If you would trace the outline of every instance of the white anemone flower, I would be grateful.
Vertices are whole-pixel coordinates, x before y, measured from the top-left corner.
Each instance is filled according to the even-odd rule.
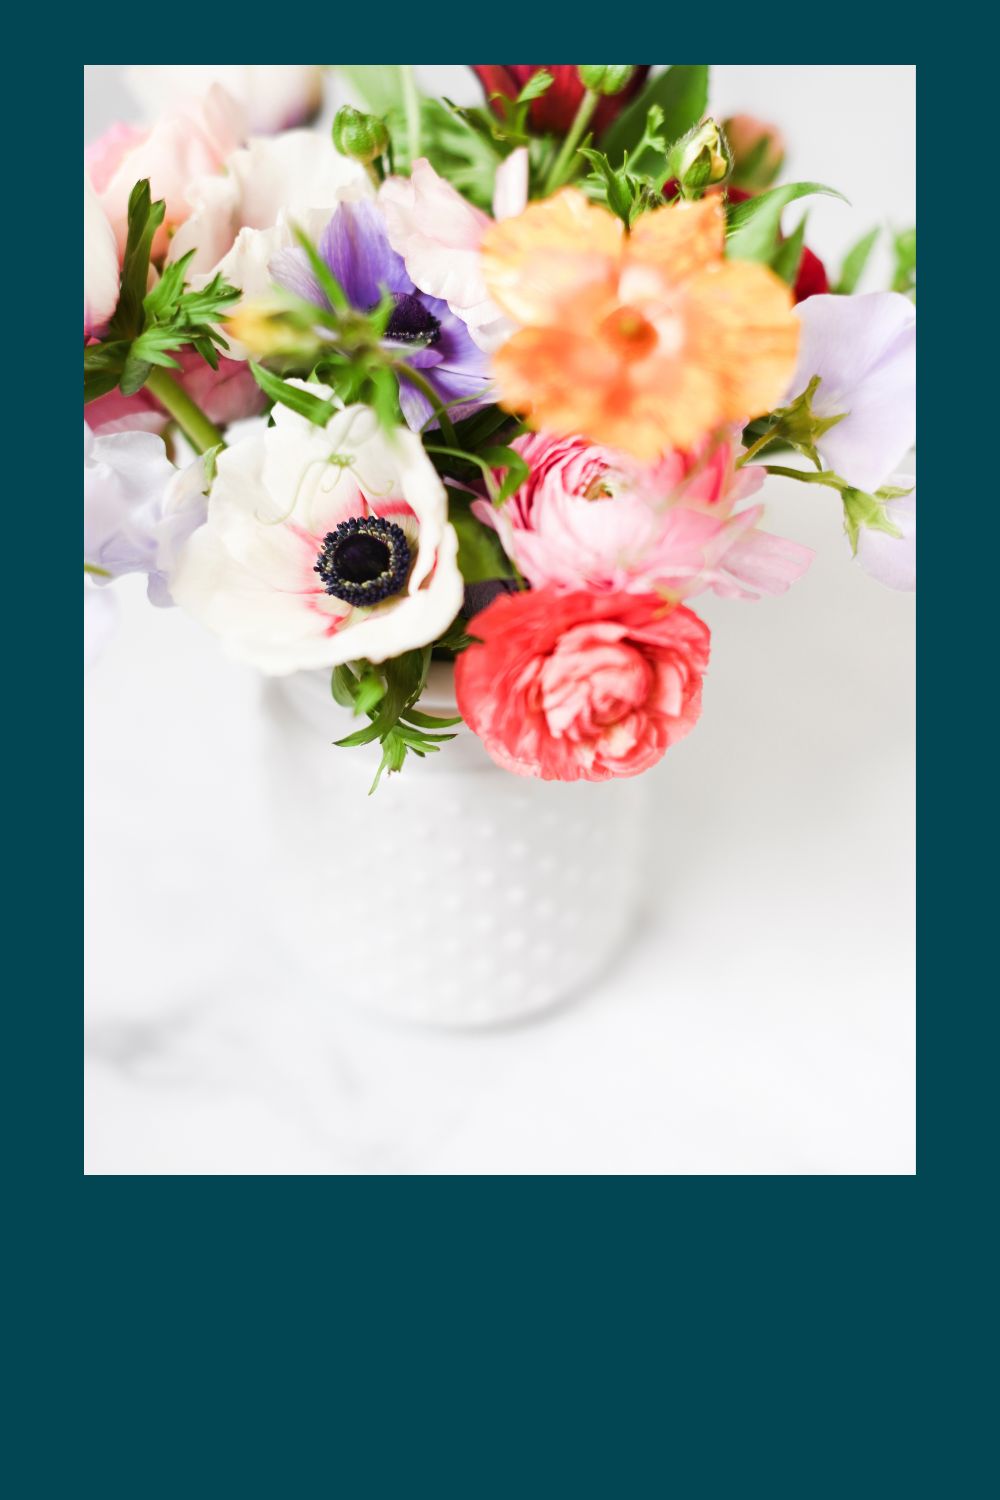
[[[189,539],[172,586],[176,601],[220,637],[229,654],[274,675],[339,665],[362,657],[377,663],[433,641],[451,625],[463,601],[463,582],[457,563],[458,538],[448,521],[446,493],[416,434],[400,429],[387,434],[370,408],[357,405],[338,410],[324,428],[280,405],[274,409],[274,427],[259,429],[219,455],[205,526]],[[327,388],[302,384],[302,388],[329,399]]]
[[[203,93],[214,84],[222,85],[244,108],[250,130],[255,133],[268,134],[307,123],[321,108],[323,97],[323,67],[318,65],[145,65],[129,67],[127,77],[129,86],[137,101],[151,118],[169,110],[189,96]]]
[[[138,572],[148,574],[148,597],[157,606],[171,605],[171,580],[183,543],[205,520],[207,483],[202,459],[181,470],[169,460],[162,437],[143,431],[116,432],[96,437],[85,421],[84,456],[84,562],[95,584],[102,585],[124,574]]]

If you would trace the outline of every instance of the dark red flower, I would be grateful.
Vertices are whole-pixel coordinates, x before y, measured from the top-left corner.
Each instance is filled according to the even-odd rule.
[[[584,90],[575,65],[470,65],[480,81],[488,98],[497,93],[514,100],[531,77],[543,68],[553,75],[554,81],[545,93],[530,103],[529,110],[530,125],[537,131],[564,134],[569,128],[577,112]],[[649,71],[649,65],[635,65],[634,75],[624,90],[616,95],[602,98],[592,119],[591,127],[597,136],[608,127],[642,86]]]
[[[796,304],[813,295],[825,293],[829,290],[829,283],[824,264],[807,246],[803,246],[797,277],[793,289]],[[730,185],[726,190],[729,201],[733,203],[741,203],[757,195],[753,192]]]
[[[800,302],[809,296],[829,292],[829,282],[823,262],[808,247],[804,246],[794,289],[795,302]]]

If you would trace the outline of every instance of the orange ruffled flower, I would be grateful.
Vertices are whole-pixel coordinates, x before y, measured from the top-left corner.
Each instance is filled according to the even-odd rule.
[[[504,405],[558,435],[581,434],[649,460],[670,448],[690,449],[719,424],[747,421],[770,410],[783,397],[795,367],[798,333],[790,289],[766,266],[724,258],[725,213],[719,199],[667,206],[640,217],[629,235],[611,212],[589,203],[577,189],[568,188],[491,227],[482,242],[483,275],[495,302],[522,327],[494,355],[494,372]]]

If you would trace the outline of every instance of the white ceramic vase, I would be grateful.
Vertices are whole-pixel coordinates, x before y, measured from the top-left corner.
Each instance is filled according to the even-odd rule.
[[[410,756],[399,775],[384,776],[374,796],[367,795],[380,754],[377,745],[344,750],[331,742],[359,726],[332,698],[326,672],[299,674],[265,683],[267,792],[272,828],[269,883],[286,943],[294,946],[297,960],[332,999],[369,1007],[417,1022],[456,1027],[495,1025],[547,1009],[576,996],[612,961],[632,926],[638,903],[647,778],[567,784],[517,777],[498,768],[465,725],[457,725],[457,738],[423,760]],[[426,712],[455,713],[451,669],[434,667],[421,706]]]

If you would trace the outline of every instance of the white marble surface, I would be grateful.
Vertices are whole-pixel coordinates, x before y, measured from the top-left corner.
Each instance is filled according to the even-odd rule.
[[[913,882],[913,598],[882,590],[848,560],[833,495],[778,480],[767,488],[771,526],[818,548],[808,576],[784,599],[753,604],[699,600],[715,634],[702,723],[656,772],[655,867],[644,925],[622,965],[576,1004],[532,1025],[475,1035],[424,1033],[361,1016],[335,995],[316,992],[275,933],[276,891],[260,851],[259,682],[182,615],[148,608],[136,579],[120,584],[121,626],[86,680],[86,1170],[91,1173],[395,1174],[739,1174],[908,1173],[914,1171]],[[911,69],[812,71],[899,75],[849,94],[854,132],[897,100],[896,185],[908,169]],[[741,70],[750,80],[738,102],[780,116],[772,69]],[[826,102],[828,129],[845,97],[839,86]],[[836,178],[833,166],[801,161],[807,175]],[[769,98],[753,96],[753,74],[768,75]],[[789,112],[803,85],[789,78]]]

